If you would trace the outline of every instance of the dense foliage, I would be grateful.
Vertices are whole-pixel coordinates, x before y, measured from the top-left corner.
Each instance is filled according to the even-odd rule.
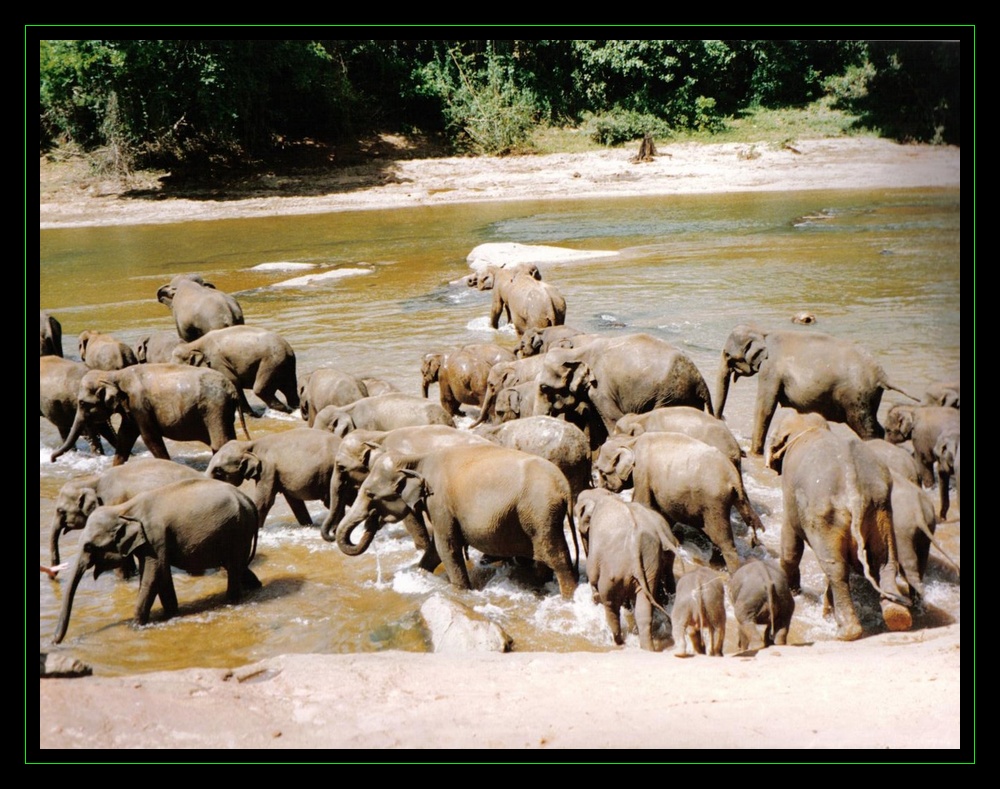
[[[650,133],[663,137],[673,130],[719,130],[732,118],[752,108],[801,106],[828,94],[872,128],[897,139],[958,142],[960,135],[960,47],[958,43],[779,40],[267,40],[40,40],[40,146],[69,142],[100,153],[119,172],[133,165],[227,162],[258,158],[290,138],[341,139],[377,128],[445,132],[456,148],[491,154],[521,150],[539,122],[578,124],[588,118],[595,139],[609,145]]]

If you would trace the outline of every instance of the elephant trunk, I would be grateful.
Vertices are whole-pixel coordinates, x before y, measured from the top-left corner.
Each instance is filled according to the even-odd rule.
[[[429,388],[430,382],[428,378],[424,377],[422,383],[422,396],[427,399],[429,395]]]
[[[53,643],[57,644],[62,641],[66,633],[75,594],[79,583],[90,564],[90,555],[85,549],[81,549],[76,562],[70,584],[63,601],[59,618],[53,638]]]
[[[350,556],[358,556],[365,552],[369,547],[381,524],[376,513],[369,514],[367,502],[358,499],[336,529],[336,543],[342,552]],[[351,543],[351,535],[356,527],[364,523],[364,532],[357,543]]]
[[[74,447],[81,434],[86,426],[86,420],[82,409],[78,406],[75,418],[69,434],[64,442],[50,457],[50,462],[54,462],[61,456]]]
[[[714,413],[717,418],[722,419],[725,405],[727,400],[730,382],[730,370],[726,356],[723,354],[719,373],[717,381],[717,396],[715,399],[716,408]]]
[[[344,517],[346,510],[346,495],[349,485],[348,477],[342,473],[341,469],[337,466],[331,478],[328,515],[321,526],[321,536],[328,542],[336,541],[337,526]]]
[[[50,539],[50,546],[51,564],[53,567],[60,564],[59,544],[59,538],[64,530],[65,524],[64,516],[57,513],[53,520]]]

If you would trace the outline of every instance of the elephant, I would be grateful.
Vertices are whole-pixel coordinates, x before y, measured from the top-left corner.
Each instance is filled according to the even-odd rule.
[[[104,450],[99,438],[104,437],[114,448],[117,443],[117,436],[108,418],[94,415],[82,424],[79,431],[74,431],[74,424],[78,410],[78,400],[81,382],[89,370],[84,363],[65,359],[60,356],[49,355],[40,357],[40,415],[55,425],[64,443],[75,432],[71,446],[82,431],[95,454],[104,455]]]
[[[392,430],[399,427],[436,424],[455,427],[453,417],[437,404],[418,396],[396,392],[372,397],[365,397],[343,407],[326,406],[317,416],[312,427],[331,432],[340,437],[355,429],[378,430]]]
[[[485,392],[487,380],[492,364],[477,358],[473,353],[463,350],[447,354],[428,354],[424,356],[422,367],[422,395],[427,398],[430,383],[437,381],[439,385],[439,395],[441,407],[451,416],[461,416],[460,405],[480,406]]]
[[[933,502],[917,483],[903,477],[891,470],[892,484],[891,499],[894,531],[896,540],[899,563],[912,590],[923,598],[924,594],[923,581],[927,566],[931,544],[937,549],[960,575],[960,567],[935,538],[937,520]]]
[[[280,334],[255,326],[238,325],[213,330],[192,341],[178,344],[172,352],[172,362],[179,364],[209,367],[222,373],[237,387],[245,412],[253,413],[245,399],[243,389],[249,388],[270,408],[287,414],[299,407],[296,370],[296,356],[290,344]],[[277,398],[278,391],[282,394],[287,404]]]
[[[155,458],[170,459],[164,438],[180,441],[201,441],[216,451],[226,442],[235,439],[234,419],[238,410],[244,433],[249,437],[235,387],[223,374],[211,369],[169,364],[147,364],[131,366],[119,371],[90,371],[81,379],[77,399],[78,405],[71,432],[62,446],[51,455],[53,462],[72,447],[84,426],[108,420],[115,412],[122,417],[118,432],[114,466],[126,463],[137,439],[141,436],[147,448]]]
[[[244,324],[244,315],[241,307],[234,297],[215,288],[213,284],[207,282],[198,274],[182,274],[174,277],[170,283],[159,288],[157,292],[157,300],[172,310],[179,337],[186,342],[190,342],[214,329]]]
[[[519,338],[527,329],[561,325],[565,322],[566,305],[565,299],[556,287],[537,278],[530,273],[514,268],[490,266],[475,280],[478,290],[493,290],[490,318],[490,326],[497,330],[500,317],[506,310],[509,321],[513,324]]]
[[[912,624],[910,587],[900,563],[893,520],[891,471],[861,439],[835,434],[821,414],[789,412],[784,415],[770,441],[767,465],[781,475],[784,511],[781,539],[781,565],[794,595],[800,591],[800,563],[806,542],[810,545],[828,582],[825,594],[826,609],[832,605],[838,628],[837,637],[842,640],[857,640],[864,632],[850,595],[849,572],[860,572],[879,595],[883,618],[890,631],[908,630]]]
[[[541,414],[556,415],[571,411],[581,402],[587,402],[593,407],[591,440],[598,444],[611,434],[617,421],[627,413],[642,413],[663,406],[686,405],[713,413],[711,397],[706,382],[690,358],[669,343],[646,334],[634,334],[616,337],[595,336],[583,339],[572,348],[550,349],[542,358],[542,369],[539,375]]]
[[[246,591],[262,587],[260,581],[248,566],[255,551],[257,531],[257,514],[251,499],[231,485],[207,478],[180,481],[139,495],[121,504],[97,507],[89,516],[80,541],[81,546],[52,641],[59,644],[66,634],[75,593],[85,571],[93,566],[95,579],[104,571],[120,566],[123,560],[133,556],[138,562],[140,582],[135,621],[139,626],[147,624],[155,598],[159,597],[166,619],[174,616],[179,608],[170,568],[175,567],[197,576],[220,566],[227,572],[227,600],[238,603]]]
[[[758,544],[757,533],[765,528],[746,495],[741,473],[720,450],[682,433],[644,433],[636,438],[619,437],[610,440],[595,462],[599,483],[613,492],[619,491],[627,485],[630,475],[634,481],[633,500],[646,505],[661,513],[671,524],[679,522],[702,530],[720,552],[729,573],[741,566],[730,522],[730,511],[735,506],[743,521],[752,531],[751,546]]]
[[[641,414],[626,414],[616,422],[613,435],[637,436],[647,432],[672,432],[683,433],[716,447],[728,457],[738,469],[741,469],[743,452],[736,439],[723,421],[700,410],[687,406],[669,406],[655,409]]]
[[[110,468],[99,475],[69,481],[62,486],[55,501],[55,513],[50,540],[51,564],[55,566],[61,563],[58,544],[61,534],[85,528],[87,518],[98,506],[121,504],[139,494],[184,479],[199,479],[202,475],[197,471],[176,462],[154,458],[139,458],[125,465]]]
[[[752,648],[761,640],[763,649],[772,645],[786,645],[795,603],[787,578],[781,568],[771,563],[752,558],[730,577],[729,592],[734,614],[739,626],[738,646],[741,651]],[[763,636],[757,629],[757,625],[764,625]]]
[[[371,377],[364,377],[360,379],[366,390],[369,396],[374,396],[399,391],[394,385],[383,379]]]
[[[532,380],[501,389],[497,394],[494,407],[497,420],[501,423],[537,416],[539,384],[537,380]]]
[[[133,348],[136,357],[139,363],[173,363],[173,349],[183,341],[175,331],[162,331],[151,334],[144,335],[138,340]]]
[[[923,403],[925,405],[933,405],[960,408],[960,380],[954,380],[952,381],[941,381],[935,382],[928,386],[925,392]]]
[[[336,528],[369,473],[373,463],[385,452],[392,452],[399,456],[421,456],[437,449],[453,446],[489,445],[489,441],[482,437],[444,425],[422,425],[398,428],[390,431],[357,430],[344,437],[335,455],[329,493],[329,512],[321,527],[321,534],[326,541],[336,541]],[[419,566],[432,571],[441,561],[433,548],[427,531],[419,517],[410,514],[403,521],[418,550],[424,552]]]
[[[383,521],[397,522],[411,512],[423,518],[451,583],[466,590],[472,588],[463,554],[468,546],[493,557],[528,557],[554,571],[562,595],[570,600],[578,583],[564,533],[564,521],[568,520],[575,540],[568,482],[558,468],[542,458],[505,447],[486,445],[449,447],[407,459],[387,452],[377,461],[360,489],[356,500],[335,531],[338,545],[349,555],[365,551]],[[358,544],[351,543],[352,532],[364,522],[366,531]]]
[[[591,453],[588,438],[579,428],[566,421],[546,416],[529,416],[493,426],[485,425],[476,428],[474,433],[500,445],[537,455],[555,464],[566,475],[574,501],[583,490],[590,488],[592,469]]]
[[[753,455],[762,455],[768,430],[777,406],[786,406],[801,412],[816,412],[829,421],[846,422],[862,439],[883,438],[884,432],[876,417],[884,389],[892,390],[917,400],[889,382],[883,370],[867,351],[852,342],[821,333],[789,331],[770,332],[742,323],[731,332],[723,348],[717,386],[717,417],[722,418],[731,378],[759,375],[751,449]]]
[[[327,406],[346,406],[360,399],[370,396],[367,387],[361,379],[348,373],[335,368],[324,367],[299,376],[297,390],[302,418],[307,421],[310,428],[314,426],[317,414]]]
[[[587,557],[586,571],[596,602],[602,605],[615,644],[623,645],[620,614],[622,605],[633,610],[642,649],[653,651],[654,647],[652,631],[653,608],[666,615],[660,589],[674,590],[673,565],[679,546],[665,520],[656,512],[640,504],[624,501],[602,488],[583,491],[577,498],[573,513]]]
[[[205,472],[208,478],[227,482],[238,487],[247,479],[255,482],[254,501],[259,517],[259,527],[263,528],[267,516],[279,493],[283,495],[299,525],[310,526],[313,521],[304,502],[320,500],[329,508],[334,461],[341,442],[340,438],[326,432],[304,427],[265,435],[252,441],[231,440],[224,444],[213,456]]]
[[[525,331],[514,350],[515,358],[525,358],[543,353],[554,347],[572,347],[572,340],[584,334],[581,330],[564,325],[530,328]]]
[[[542,370],[544,356],[537,356],[508,362],[499,362],[490,369],[487,379],[485,391],[481,402],[480,415],[471,426],[475,427],[482,424],[496,416],[495,407],[497,396],[501,390],[534,380]]]
[[[796,324],[809,325],[816,323],[817,319],[814,313],[807,311],[800,311],[791,315],[791,322]]]
[[[62,330],[60,322],[54,317],[44,311],[40,310],[40,356],[52,355],[59,357],[64,357],[62,345]]]
[[[709,656],[722,656],[725,637],[726,613],[723,581],[719,574],[707,568],[697,567],[681,576],[676,583],[676,593],[671,614],[675,653],[679,657],[690,656],[689,647],[693,653],[705,654],[707,649]]]
[[[89,369],[104,370],[108,371],[119,370],[131,365],[138,364],[138,360],[132,348],[126,344],[107,334],[86,330],[79,335],[78,348],[81,359]]]
[[[926,488],[934,485],[935,446],[939,438],[946,433],[960,434],[961,422],[960,410],[947,406],[923,406],[893,405],[886,417],[886,440],[896,445],[910,439],[920,472],[921,483]],[[939,478],[941,518],[946,519],[949,503],[948,487],[950,479],[946,473],[942,478],[939,466]]]
[[[910,452],[902,446],[888,442],[884,439],[869,439],[865,443],[886,465],[894,475],[910,481],[916,485],[920,484],[920,470],[916,460]]]
[[[946,520],[949,513],[954,517],[954,511],[949,509],[948,490],[950,479],[954,475],[956,487],[956,505],[960,508],[960,434],[958,430],[950,429],[942,433],[938,438],[933,451],[934,457],[937,463],[940,481],[941,507],[941,520]]]
[[[459,347],[458,352],[469,355],[491,367],[501,362],[515,361],[514,352],[493,343],[473,343]],[[424,355],[421,366],[422,386],[422,395],[427,398],[430,384],[439,381],[441,369],[449,354],[439,353],[429,353]]]

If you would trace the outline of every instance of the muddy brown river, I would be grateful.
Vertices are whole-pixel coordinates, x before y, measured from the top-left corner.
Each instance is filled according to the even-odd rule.
[[[40,305],[61,320],[67,357],[76,358],[76,338],[83,329],[104,330],[131,344],[147,332],[174,329],[170,313],[154,296],[176,273],[196,272],[239,299],[248,323],[280,332],[296,350],[300,372],[328,365],[387,380],[406,393],[420,394],[420,357],[473,342],[516,343],[512,328],[489,329],[489,295],[452,283],[469,272],[467,254],[483,242],[516,242],[618,252],[613,258],[541,265],[544,278],[559,287],[567,301],[567,323],[589,332],[647,332],[679,346],[693,359],[713,389],[722,345],[734,325],[749,321],[774,329],[817,330],[853,340],[870,349],[895,385],[919,395],[931,382],[960,376],[960,196],[958,190],[881,190],[703,195],[614,200],[485,204],[177,224],[40,231]],[[317,526],[301,527],[281,500],[268,518],[253,567],[264,586],[239,605],[226,604],[224,572],[196,578],[174,571],[181,614],[161,622],[158,603],[148,627],[132,627],[137,585],[106,575],[81,581],[62,651],[93,665],[98,674],[120,674],[196,666],[235,666],[290,651],[327,653],[430,649],[417,609],[430,594],[444,593],[491,616],[513,636],[516,650],[597,651],[616,649],[585,582],[571,601],[562,600],[554,584],[538,589],[501,567],[474,567],[474,592],[453,589],[441,571],[432,576],[416,568],[417,553],[401,527],[385,528],[366,555],[349,558],[318,535],[324,509],[318,501],[309,505]],[[55,494],[68,479],[108,468],[111,458],[93,456],[84,443],[53,464],[48,457],[60,442],[56,428],[40,418],[39,562],[46,565]],[[782,511],[779,477],[750,457],[743,464],[748,493],[767,530],[754,556],[777,555]],[[960,587],[954,574],[932,549],[925,602],[915,614],[916,628],[960,620]],[[822,578],[808,549],[792,640],[832,639],[836,626],[820,612]],[[725,419],[744,448],[749,448],[756,379],[739,379],[730,389]],[[66,581],[39,576],[39,647],[48,652]],[[211,457],[205,445],[167,442],[173,459],[203,470]],[[304,425],[295,417],[269,411],[249,424],[253,436]],[[960,522],[941,523],[938,534],[953,556],[960,556]],[[818,316],[814,327],[794,327],[789,318],[802,309]],[[867,601],[862,620],[872,631],[882,627],[873,601]],[[734,511],[738,549],[750,556],[745,529]],[[74,561],[76,533],[62,537],[63,557]],[[307,274],[330,274],[307,284],[282,284]],[[880,417],[901,398],[890,391],[883,400]],[[726,650],[735,650],[735,628],[730,626]],[[634,634],[624,648],[639,649]],[[140,440],[135,455],[148,454]]]

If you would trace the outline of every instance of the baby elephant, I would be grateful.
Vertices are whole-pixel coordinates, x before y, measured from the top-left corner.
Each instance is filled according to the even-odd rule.
[[[677,581],[675,601],[671,615],[675,645],[675,655],[687,658],[689,642],[694,653],[705,654],[707,641],[709,655],[722,657],[725,634],[726,616],[723,581],[721,575],[706,568],[700,567],[685,574]]]
[[[756,625],[764,625],[763,646],[785,645],[795,604],[786,576],[780,568],[770,563],[757,560],[750,560],[732,575],[729,588],[730,597],[739,626],[738,646],[741,650],[750,649],[761,636]]]

